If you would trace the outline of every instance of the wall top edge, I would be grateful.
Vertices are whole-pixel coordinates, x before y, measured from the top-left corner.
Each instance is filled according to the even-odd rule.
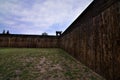
[[[0,37],[44,37],[46,38],[50,37],[48,38],[52,37],[57,38],[59,36],[51,35],[45,35],[47,36],[41,35],[35,35],[23,34],[0,34]]]
[[[87,19],[87,21],[92,18],[96,16],[109,7],[116,2],[120,0],[95,0],[81,13],[83,14],[80,14],[78,18],[64,31],[61,36],[61,37],[68,33],[72,30],[76,28],[74,27],[72,26],[77,24],[77,23],[81,24],[85,22]]]

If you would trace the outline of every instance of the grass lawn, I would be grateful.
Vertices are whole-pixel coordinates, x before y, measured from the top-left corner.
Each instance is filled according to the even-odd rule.
[[[72,57],[62,50],[60,49],[42,49],[36,48],[38,49],[32,48],[28,48],[30,49],[24,48],[0,48],[0,80],[104,80],[104,79],[77,61]]]

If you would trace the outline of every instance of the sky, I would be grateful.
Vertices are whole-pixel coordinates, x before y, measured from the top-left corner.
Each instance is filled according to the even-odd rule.
[[[0,0],[0,33],[2,33],[4,29],[6,32],[8,29],[11,34],[31,34],[40,35],[45,32],[49,34],[47,35],[55,35],[56,33],[56,31],[60,31],[64,32],[69,26],[86,8],[93,0]]]

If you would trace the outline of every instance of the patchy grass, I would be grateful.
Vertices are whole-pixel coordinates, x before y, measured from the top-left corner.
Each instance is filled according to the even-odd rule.
[[[62,50],[60,49],[41,49],[37,48],[37,49],[32,48],[28,49],[24,48],[1,48],[0,51],[0,80],[104,80],[104,79],[95,73],[93,72],[88,68],[83,65],[77,61],[72,57]]]

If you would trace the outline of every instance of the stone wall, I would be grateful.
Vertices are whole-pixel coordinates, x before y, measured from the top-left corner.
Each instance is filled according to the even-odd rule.
[[[57,48],[58,46],[58,37],[56,36],[46,36],[32,35],[21,35],[7,34],[0,34],[0,47],[14,47],[29,48]]]
[[[73,22],[70,27],[67,28],[67,29],[62,35],[60,40],[61,44],[61,48],[68,52],[78,60],[90,68],[104,77],[108,80],[120,80],[120,2],[117,1],[119,0],[94,0],[92,4]]]

